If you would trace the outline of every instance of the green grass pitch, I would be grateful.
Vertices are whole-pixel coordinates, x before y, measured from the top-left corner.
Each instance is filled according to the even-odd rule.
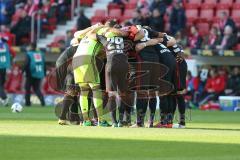
[[[240,160],[240,112],[228,112],[212,111],[208,112],[198,111],[192,111],[191,120],[187,124],[187,129],[166,129],[128,128],[105,128],[97,127],[63,126],[58,125],[57,120],[55,116],[53,107],[47,107],[43,108],[36,106],[29,108],[24,108],[23,113],[11,113],[10,108],[0,107],[0,159],[5,160],[94,160],[153,160]]]

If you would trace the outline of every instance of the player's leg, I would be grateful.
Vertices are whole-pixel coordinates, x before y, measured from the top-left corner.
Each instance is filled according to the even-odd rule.
[[[89,83],[79,83],[79,85],[81,92],[80,98],[79,98],[81,109],[83,116],[83,121],[84,119],[83,125],[86,126],[91,126],[91,122],[89,116],[89,112],[88,97],[90,89],[91,89],[89,85],[87,84]]]
[[[160,97],[160,107],[161,111],[160,114],[161,120],[160,120],[161,125],[165,125],[164,126],[169,124],[172,123],[172,119],[173,115],[172,115],[174,108],[173,98],[170,94],[165,96]],[[173,84],[173,90],[175,87],[175,71],[176,63],[175,59],[171,53],[162,53],[164,54],[159,54],[160,59],[160,63],[164,64],[164,65],[168,66],[169,69],[167,73],[162,79],[163,79]]]
[[[68,117],[67,119],[67,115],[69,112],[69,107],[73,105],[74,101],[74,97],[70,95],[66,94],[65,93],[63,100],[63,104],[62,102],[63,107],[60,115],[58,123],[61,125],[65,125],[69,123],[67,121]]]
[[[126,111],[126,118],[128,122],[129,125],[131,117],[131,109],[129,109],[133,106],[134,102],[134,92],[131,92],[128,87],[128,79],[127,77],[129,69],[129,64],[125,61],[124,60],[119,69],[116,69],[116,74],[115,72],[116,77],[118,92],[118,98],[120,103],[119,104],[119,122],[118,127],[122,127],[124,124],[123,125],[124,114]]]
[[[31,78],[30,77],[26,77],[25,86],[25,105],[27,106],[31,106],[31,100],[30,102],[31,92]]]
[[[7,96],[4,90],[4,86],[6,77],[6,69],[0,69],[0,99],[5,106],[7,103]]]
[[[35,79],[31,79],[33,80],[32,85],[33,83],[33,89],[35,93],[39,99],[41,103],[42,106],[45,106],[45,102],[44,97],[40,89],[41,83],[41,79],[39,79],[33,78]]]
[[[108,100],[106,106],[107,109],[109,110],[112,122],[112,126],[114,127],[118,127],[118,123],[116,115],[117,103],[117,78],[115,74],[114,70],[111,63],[107,63],[105,69],[105,77],[106,91],[108,94]]]
[[[179,117],[179,124],[183,126],[185,126],[185,114],[186,106],[185,102],[184,97],[183,95],[178,95],[177,100],[178,105]]]
[[[155,98],[150,98],[149,101],[149,106],[150,114],[148,127],[151,128],[153,127],[154,120],[156,109],[157,99]]]
[[[93,96],[93,101],[94,107],[96,110],[97,115],[98,119],[98,126],[106,127],[110,126],[109,125],[105,119],[104,121],[103,115],[104,117],[103,108],[103,96],[100,84],[92,83],[89,84],[92,90]]]

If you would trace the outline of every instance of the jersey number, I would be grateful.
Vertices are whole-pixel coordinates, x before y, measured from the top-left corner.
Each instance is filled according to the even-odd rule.
[[[107,50],[110,51],[116,50],[120,52],[122,52],[122,51],[124,48],[123,38],[121,37],[111,37],[113,38],[108,38],[107,41],[109,42],[107,46]]]
[[[145,42],[151,39],[149,37],[149,32],[145,29],[141,29],[144,31],[144,38],[141,39],[142,42]]]
[[[37,65],[35,66],[36,72],[42,72],[42,65]]]
[[[6,61],[6,56],[1,56],[0,58],[0,62],[5,63]]]

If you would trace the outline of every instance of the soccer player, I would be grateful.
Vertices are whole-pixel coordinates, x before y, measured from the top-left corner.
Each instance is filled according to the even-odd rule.
[[[45,74],[45,61],[43,53],[40,51],[36,50],[36,44],[34,43],[33,42],[30,46],[29,51],[27,52],[24,64],[23,70],[26,74],[25,91],[25,105],[27,106],[31,106],[30,98],[31,94],[31,88],[32,86],[34,91],[38,97],[40,101],[42,106],[45,106],[45,101],[42,93],[40,89],[41,81],[44,78]]]
[[[163,35],[163,33],[157,32],[148,27],[138,26],[138,28],[143,30],[145,35],[143,39],[141,39],[141,40],[137,46],[140,50],[139,54],[142,60],[146,62],[159,63],[159,62],[167,66],[168,66],[169,70],[165,76],[162,78],[165,80],[172,83],[174,81],[173,78],[173,69],[175,65],[174,56],[173,58],[170,52],[167,48],[167,47],[162,44],[160,44],[164,42]],[[153,127],[153,124],[156,107],[156,97],[149,96],[149,98],[137,98],[137,123],[132,127],[143,127],[144,125],[144,118],[147,110],[147,106],[149,105],[150,111],[150,117],[148,127]],[[161,109],[164,113],[165,114],[161,114],[162,120],[160,121],[166,121],[167,113],[171,113],[171,108],[172,108],[169,102],[170,100],[169,96],[161,96],[160,99],[160,103]],[[162,42],[154,46],[147,46],[146,42],[153,38],[161,38],[159,42]],[[170,41],[165,45],[172,45],[174,42]],[[151,69],[153,74],[154,72],[154,68],[148,68]],[[150,86],[151,85],[151,81],[149,81]],[[166,123],[167,125],[167,122],[163,122]]]
[[[128,114],[127,115],[127,121],[129,122],[131,108],[130,107],[132,103],[133,98],[128,92],[128,81],[127,77],[129,69],[129,65],[128,61],[127,52],[124,41],[129,34],[127,31],[120,30],[115,28],[107,28],[109,29],[100,34],[97,34],[97,39],[102,43],[105,48],[106,53],[107,61],[105,69],[106,79],[106,90],[108,94],[108,99],[107,108],[110,109],[112,121],[112,127],[122,127],[123,125],[124,110],[127,109]],[[117,101],[119,99],[119,121],[117,121],[116,115]],[[112,27],[117,23],[110,21],[106,23],[108,26]]]
[[[64,125],[68,124],[67,119],[67,114],[69,111],[69,107],[70,109],[70,121],[72,121],[74,125],[75,124],[79,124],[81,120],[78,114],[79,97],[80,91],[79,86],[75,84],[72,66],[72,59],[78,47],[79,43],[81,40],[86,34],[86,33],[90,31],[93,27],[89,27],[89,28],[79,31],[75,32],[74,37],[71,41],[71,43],[69,47],[60,55],[56,62],[56,66],[57,84],[56,89],[64,91],[63,108],[58,122],[60,125]]]
[[[89,118],[88,112],[89,113],[88,97],[90,90],[92,90],[93,98],[93,103],[98,115],[98,125],[101,126],[107,126],[109,125],[106,121],[102,119],[103,113],[103,107],[102,92],[100,89],[100,83],[99,70],[96,64],[96,57],[100,52],[102,48],[102,44],[96,40],[96,34],[101,32],[105,30],[104,25],[100,25],[90,30],[86,35],[81,41],[75,54],[73,57],[73,62],[72,60],[74,75],[74,79],[76,84],[78,84],[81,90],[80,100],[80,104],[83,115],[84,120],[83,125],[86,126],[91,126],[92,124]]]
[[[126,113],[126,124],[128,127],[131,123],[131,111],[134,101],[134,94],[129,88],[128,80],[129,76],[128,69],[129,71],[128,55],[135,50],[135,44],[132,42],[143,38],[144,34],[141,30],[140,33],[135,26],[122,28],[113,20],[107,22],[107,24],[110,28],[102,35],[98,35],[98,39],[104,44],[107,56],[107,62],[105,70],[106,74],[106,87],[109,97],[108,101],[107,106],[111,111],[111,115],[112,119],[113,127],[121,127],[124,125],[123,122],[124,113]],[[118,101],[119,117],[119,121],[117,121],[116,114],[116,100]]]
[[[1,104],[6,106],[8,103],[7,95],[6,94],[4,90],[4,87],[6,75],[6,70],[11,67],[10,60],[10,53],[9,48],[7,44],[7,42],[6,44],[0,36],[0,102]]]
[[[174,102],[174,106],[173,115],[176,109],[176,105],[178,106],[179,116],[179,123],[173,125],[173,128],[185,128],[185,112],[186,106],[184,98],[184,96],[186,92],[186,84],[187,68],[187,64],[183,56],[184,51],[182,49],[180,45],[176,44],[168,48],[172,51],[172,52],[176,60],[176,78],[177,82],[176,87],[176,92]]]
[[[79,116],[75,114],[79,113],[78,112],[78,104],[79,98],[78,100],[79,90],[80,90],[78,86],[76,86],[74,80],[74,76],[72,72],[72,66],[71,62],[72,58],[76,51],[78,46],[78,43],[76,43],[67,48],[60,56],[57,60],[56,62],[57,76],[57,81],[59,89],[63,89],[64,91],[66,90],[63,101],[63,108],[58,122],[60,125],[64,125],[68,124],[67,121],[67,113],[69,112],[69,108],[71,105],[71,113],[73,113],[74,114],[70,114],[70,121],[75,121],[75,123],[79,123],[80,121]],[[65,83],[67,84],[63,84],[63,82]]]

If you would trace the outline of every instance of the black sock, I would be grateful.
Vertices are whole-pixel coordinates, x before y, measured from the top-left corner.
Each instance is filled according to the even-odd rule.
[[[149,122],[152,123],[154,122],[154,119],[156,108],[157,99],[155,98],[151,98],[150,100],[149,98],[149,103],[150,115]]]

